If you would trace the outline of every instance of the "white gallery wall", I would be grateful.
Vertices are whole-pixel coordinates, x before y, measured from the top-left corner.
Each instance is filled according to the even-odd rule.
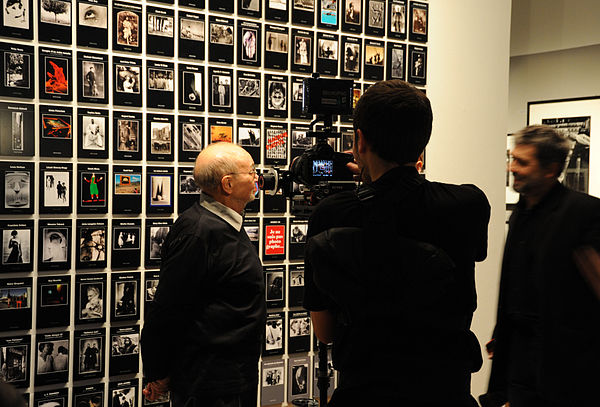
[[[506,125],[508,121],[508,90],[511,0],[431,0],[430,5],[430,19],[428,77],[427,93],[432,103],[434,114],[434,123],[432,139],[426,151],[427,179],[456,183],[474,183],[485,192],[492,207],[492,213],[489,228],[488,259],[476,266],[476,280],[478,296],[478,306],[472,326],[483,348],[490,338],[495,321],[500,265],[504,239],[505,207],[505,167]],[[482,370],[473,376],[472,393],[476,397],[486,391],[490,364],[486,357]]]

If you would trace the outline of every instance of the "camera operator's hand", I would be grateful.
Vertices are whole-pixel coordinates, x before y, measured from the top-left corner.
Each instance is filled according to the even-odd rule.
[[[347,168],[354,174],[354,180],[356,181],[360,181],[361,176],[361,172],[356,161],[355,159],[354,161],[346,163]],[[343,152],[346,153],[352,154],[352,150],[347,150]]]

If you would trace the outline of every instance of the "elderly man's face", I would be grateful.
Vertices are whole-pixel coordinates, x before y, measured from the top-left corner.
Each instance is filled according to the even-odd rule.
[[[233,194],[235,198],[242,202],[249,203],[255,199],[255,194],[257,191],[257,176],[253,161],[250,155],[248,154],[242,157],[238,162],[238,168],[232,179],[233,185]]]

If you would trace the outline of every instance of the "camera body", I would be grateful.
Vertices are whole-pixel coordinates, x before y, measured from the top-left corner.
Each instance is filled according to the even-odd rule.
[[[352,172],[347,168],[346,164],[353,161],[352,154],[336,152],[326,141],[330,138],[340,138],[340,133],[332,131],[332,116],[339,114],[347,115],[352,113],[353,92],[354,84],[352,80],[322,79],[315,73],[312,78],[303,79],[303,111],[318,115],[310,126],[314,126],[321,121],[325,124],[322,131],[309,131],[306,136],[317,139],[315,145],[293,160],[288,170],[266,169],[259,177],[258,187],[268,194],[275,194],[279,189],[291,202],[291,213],[296,216],[309,216],[314,206],[322,199],[336,192],[354,189],[356,185]]]

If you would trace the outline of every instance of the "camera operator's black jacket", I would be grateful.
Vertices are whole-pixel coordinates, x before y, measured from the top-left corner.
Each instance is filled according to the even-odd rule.
[[[370,403],[408,401],[414,405],[427,403],[449,405],[473,405],[474,401],[470,396],[470,374],[481,367],[481,351],[477,340],[470,330],[472,315],[476,305],[474,262],[485,259],[487,252],[487,230],[490,208],[485,195],[474,185],[454,185],[430,182],[424,179],[411,167],[400,167],[389,171],[360,193],[342,192],[325,199],[315,210],[309,222],[305,277],[305,307],[312,311],[332,310],[336,317],[333,357],[334,367],[340,371],[340,382],[332,400],[333,406],[346,405],[361,399]]]

